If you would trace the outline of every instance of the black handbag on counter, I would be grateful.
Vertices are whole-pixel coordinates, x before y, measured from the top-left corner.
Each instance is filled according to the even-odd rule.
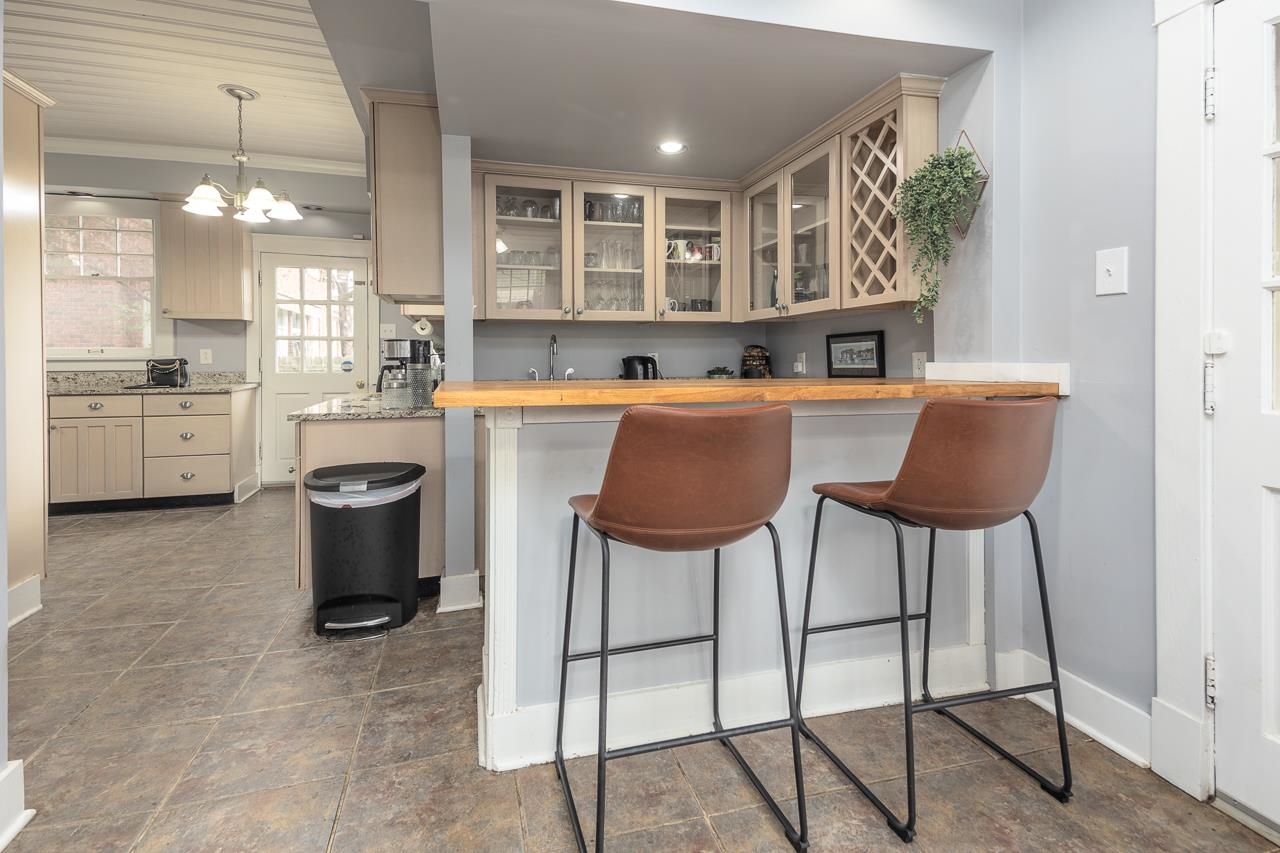
[[[185,387],[191,383],[187,367],[188,361],[184,358],[173,358],[171,359],[150,359],[146,361],[147,383],[154,386]]]

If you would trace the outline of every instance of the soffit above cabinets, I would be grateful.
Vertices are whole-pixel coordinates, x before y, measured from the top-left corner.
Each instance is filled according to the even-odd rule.
[[[472,136],[472,155],[479,159],[737,180],[901,71],[944,77],[987,54],[973,49],[893,41],[599,0],[432,0],[430,18],[435,77],[443,133]],[[684,141],[690,150],[678,156],[662,156],[654,147],[666,138]]]
[[[307,0],[56,0],[6,0],[4,7],[4,66],[34,83],[59,102],[46,116],[46,134],[55,149],[87,148],[77,141],[111,142],[116,156],[129,156],[130,146],[138,146],[138,157],[174,150],[211,152],[221,163],[235,146],[235,103],[217,90],[218,84],[232,82],[257,90],[262,96],[245,109],[246,149],[263,166],[273,157],[339,165],[364,164],[364,140],[346,93]]]

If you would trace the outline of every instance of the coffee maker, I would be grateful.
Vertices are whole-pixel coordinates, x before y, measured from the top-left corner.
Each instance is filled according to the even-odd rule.
[[[406,339],[384,339],[381,344],[382,363],[376,385],[376,392],[381,393],[383,389],[383,381],[387,374],[394,371],[399,373],[394,378],[404,379],[405,366],[412,360],[412,344],[417,342]]]

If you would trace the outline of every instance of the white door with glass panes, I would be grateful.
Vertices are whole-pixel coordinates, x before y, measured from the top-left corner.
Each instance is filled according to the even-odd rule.
[[[1216,399],[1212,422],[1212,526],[1213,650],[1216,661],[1215,786],[1219,797],[1280,825],[1280,233],[1280,124],[1277,120],[1280,0],[1226,0],[1215,7],[1216,116],[1212,124],[1214,146],[1212,312],[1214,329],[1230,334],[1225,354],[1213,357]]]
[[[261,257],[262,396],[263,438],[262,481],[267,482],[291,482],[296,458],[295,425],[287,420],[287,414],[329,399],[366,393],[375,364],[369,364],[369,303],[366,259],[265,253]]]

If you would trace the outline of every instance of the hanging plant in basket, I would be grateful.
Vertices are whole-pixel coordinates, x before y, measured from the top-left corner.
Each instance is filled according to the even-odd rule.
[[[925,313],[934,310],[938,300],[943,268],[949,263],[954,248],[953,227],[966,231],[975,212],[988,175],[972,148],[958,145],[932,155],[918,169],[899,184],[893,213],[902,224],[913,255],[911,269],[920,279],[920,293],[913,310],[918,323],[923,322]]]

